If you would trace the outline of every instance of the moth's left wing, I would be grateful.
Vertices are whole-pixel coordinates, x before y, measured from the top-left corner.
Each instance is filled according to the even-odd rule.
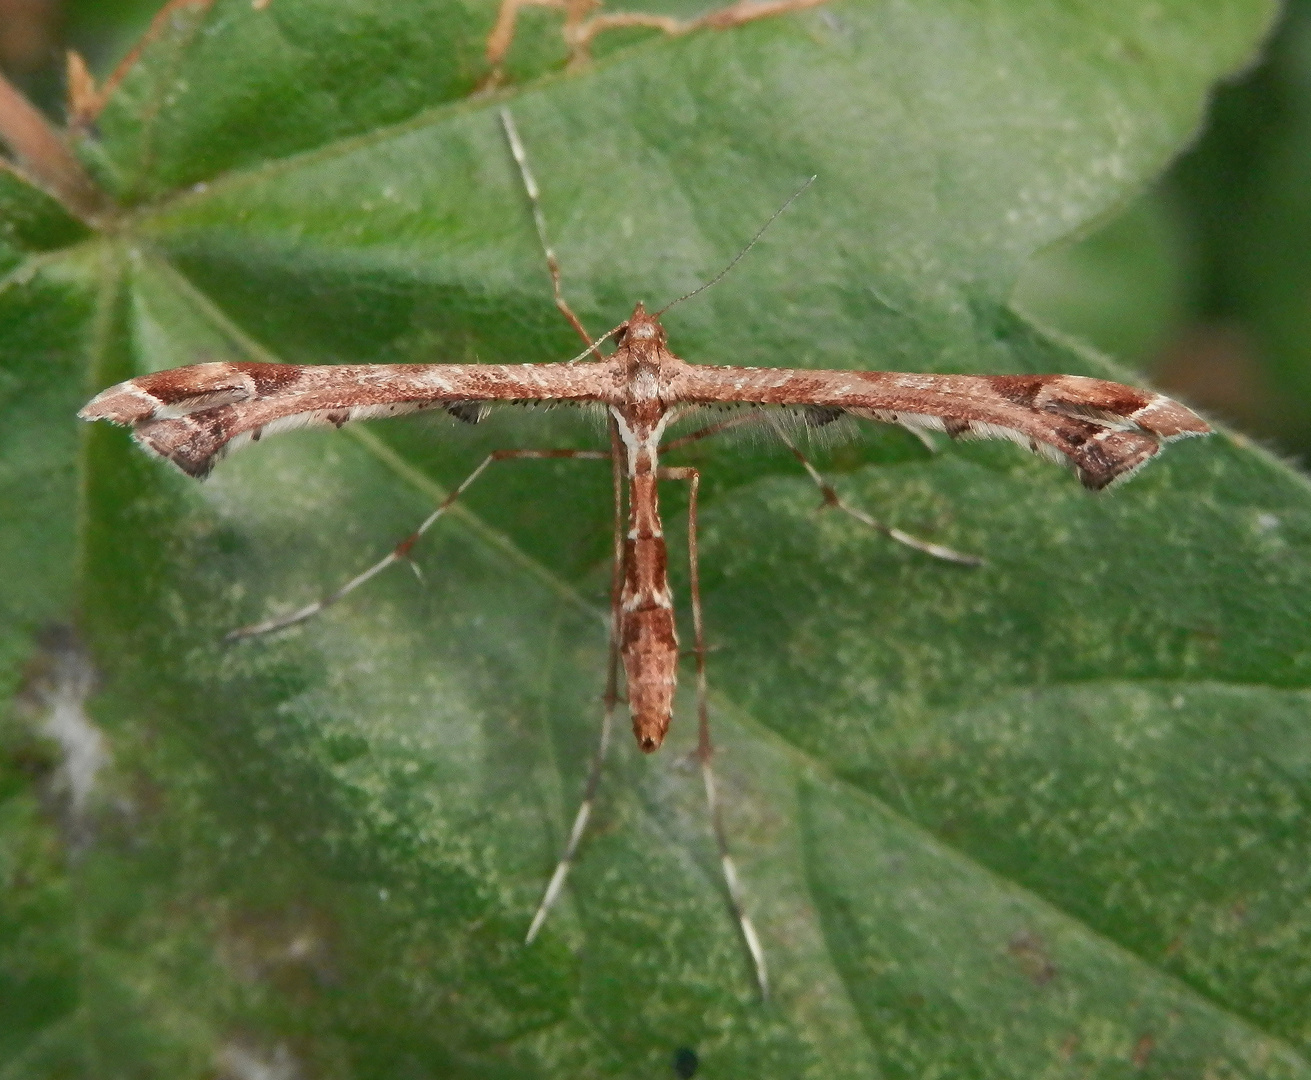
[[[458,365],[380,365],[310,366],[261,363],[206,363],[157,372],[112,386],[93,399],[78,414],[83,420],[105,420],[132,428],[135,440],[147,450],[172,462],[189,475],[203,478],[224,454],[264,435],[308,425],[341,425],[356,420],[390,416],[430,408],[446,408],[458,414],[483,402],[545,401],[596,401],[595,380],[587,378],[588,364]]]

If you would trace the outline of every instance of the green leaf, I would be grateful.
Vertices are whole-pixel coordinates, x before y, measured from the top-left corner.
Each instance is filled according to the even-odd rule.
[[[988,557],[982,570],[936,564],[831,513],[780,448],[728,440],[683,455],[707,472],[700,541],[720,782],[728,831],[773,974],[774,999],[762,1005],[728,907],[695,769],[691,700],[681,696],[668,748],[651,758],[617,738],[579,865],[538,942],[521,940],[570,824],[596,737],[605,659],[609,475],[603,463],[499,465],[415,551],[424,582],[395,569],[314,622],[279,636],[224,646],[226,630],[317,597],[386,552],[495,446],[601,446],[595,417],[509,411],[472,430],[428,418],[261,442],[196,485],[100,426],[85,437],[77,608],[105,687],[91,706],[114,754],[90,809],[96,835],[68,868],[69,964],[42,1017],[6,1034],[12,1062],[0,1076],[240,1073],[237,1062],[336,1076],[668,1076],[677,1049],[694,1049],[706,1076],[1309,1076],[1307,907],[1310,494],[1303,479],[1234,436],[1175,446],[1123,491],[1094,499],[1061,471],[1008,445],[945,446],[933,455],[893,432],[815,455],[851,500],[893,523]],[[78,342],[95,385],[196,361],[539,361],[572,356],[495,108],[509,102],[528,147],[571,303],[595,332],[710,278],[808,175],[820,179],[725,281],[666,316],[674,350],[693,363],[1114,374],[1106,361],[1030,326],[1007,301],[1031,254],[1126,201],[1192,136],[1212,82],[1245,63],[1273,15],[1269,3],[835,4],[720,32],[626,38],[591,65],[555,72],[558,22],[527,19],[499,96],[477,95],[494,5],[221,1],[180,9],[125,82],[86,154],[132,209],[114,230],[9,286],[13,322],[52,320],[54,341]],[[73,430],[44,398],[23,412],[35,430]],[[17,786],[15,837],[37,828],[32,792]],[[665,507],[675,552],[687,536],[678,491]],[[26,550],[14,562],[34,587],[54,576]],[[72,536],[67,512],[41,523]]]
[[[53,198],[29,183],[26,178],[0,163],[0,268],[7,271],[20,261],[24,252],[56,250],[76,242],[88,234],[87,228],[73,217]]]
[[[1094,233],[1041,253],[1024,268],[1012,299],[1016,307],[1038,322],[1065,330],[1126,363],[1141,367],[1154,361],[1187,312],[1191,263],[1187,233],[1177,207],[1159,192],[1152,192]]]
[[[17,672],[32,646],[32,633],[51,621],[66,619],[72,599],[79,432],[67,420],[84,399],[87,382],[84,367],[95,302],[78,255],[67,254],[42,268],[43,256],[30,257],[12,270],[0,292],[0,502],[7,510],[0,518],[0,607],[0,666],[7,700],[16,686]]]

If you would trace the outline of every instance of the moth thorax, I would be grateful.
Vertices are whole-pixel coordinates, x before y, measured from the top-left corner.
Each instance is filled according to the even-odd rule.
[[[660,396],[660,370],[658,364],[643,360],[632,365],[629,374],[629,389],[631,397],[636,401],[648,401],[656,399]]]

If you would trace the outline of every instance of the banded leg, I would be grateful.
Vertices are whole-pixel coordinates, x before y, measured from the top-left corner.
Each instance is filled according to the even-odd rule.
[[[706,650],[699,583],[698,518],[699,470],[691,467],[661,467],[658,474],[661,479],[681,480],[689,483],[689,505],[688,528],[690,604],[694,631],[698,720],[698,742],[697,753],[712,827],[730,904],[753,963],[758,984],[763,1000],[769,997],[768,973],[762,944],[746,909],[742,888],[729,847],[722,817],[713,765],[714,752],[709,725]]]
[[[399,543],[384,557],[329,594],[287,615],[238,628],[228,633],[224,640],[234,641],[276,631],[310,619],[341,599],[394,563],[407,559],[418,540],[493,463],[510,460],[547,459],[604,460],[611,456],[609,452],[565,449],[548,450],[513,449],[493,451],[435,508],[413,532]]]
[[[610,421],[614,517],[611,590],[610,595],[611,616],[609,634],[607,678],[603,702],[603,718],[597,747],[590,766],[582,800],[576,813],[566,845],[530,924],[525,943],[532,944],[561,892],[574,862],[591,814],[611,737],[614,711],[619,700],[618,681],[620,666],[620,638],[619,631],[624,565],[622,484],[622,447],[617,426]]]
[[[688,434],[671,440],[662,444],[660,449],[662,454],[670,452],[721,433],[759,420],[754,411],[750,413],[742,413],[699,429]]]
[[[833,488],[802,453],[775,417],[767,413],[767,417],[779,437],[803,467],[822,493],[825,506],[835,507],[871,528],[908,547],[939,559],[967,566],[981,566],[985,561],[981,557],[965,554],[948,547],[921,539],[898,528],[887,525],[873,518],[863,511],[844,502]]]
[[[613,542],[607,677],[600,734],[579,805],[564,849],[526,933],[526,944],[532,944],[561,893],[586,830],[598,788],[613,729],[613,715],[619,699],[620,642],[619,633],[620,608],[624,569],[623,516],[623,447],[617,425],[612,417],[608,424],[611,447],[613,502]],[[596,354],[595,342],[563,296],[559,262],[550,243],[538,188],[510,110],[505,106],[499,111],[502,125],[529,201],[535,226],[551,278],[555,304],[589,349],[576,359]],[[496,27],[488,45],[488,56],[496,74],[513,34],[514,19],[519,7],[535,3],[566,8],[568,25],[580,21],[600,0],[504,0]],[[500,40],[499,51],[493,54],[493,43]]]
[[[568,839],[530,924],[525,940],[525,945],[533,942],[559,897],[574,862],[592,811],[612,733],[614,711],[618,700],[616,670],[613,664],[607,682],[599,741],[590,765],[582,800],[575,815]],[[617,653],[613,643],[618,640],[612,632],[611,653]]]
[[[508,106],[499,110],[502,126],[521,177],[530,205],[534,223],[551,278],[555,305],[586,344],[590,346],[594,344],[592,339],[579,319],[564,298],[559,261],[549,241],[544,214],[541,205],[538,185],[528,163],[527,154]]]

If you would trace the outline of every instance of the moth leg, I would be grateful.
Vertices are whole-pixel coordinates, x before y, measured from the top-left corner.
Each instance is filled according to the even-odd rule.
[[[544,459],[604,460],[611,456],[609,452],[567,449],[549,450],[512,449],[493,451],[433,510],[413,532],[394,547],[388,554],[329,594],[289,614],[235,629],[225,636],[225,640],[233,641],[273,632],[310,619],[346,596],[394,563],[407,559],[413,547],[424,534],[493,463],[511,460]]]
[[[554,303],[586,345],[594,345],[593,340],[563,295],[561,269],[557,256],[549,241],[544,212],[541,205],[539,189],[528,162],[527,154],[508,106],[499,110],[502,126],[521,177],[526,194],[529,200],[535,226],[552,282]],[[507,5],[518,0],[506,0]]]
[[[873,518],[862,510],[847,504],[801,452],[774,416],[767,412],[766,416],[780,438],[821,491],[825,505],[835,507],[871,528],[908,547],[939,559],[967,566],[982,566],[984,562],[983,558],[962,553],[948,547],[918,538],[898,528],[887,525]]]
[[[524,942],[529,945],[534,941],[561,892],[575,860],[580,843],[585,833],[597,792],[612,733],[614,712],[619,699],[617,685],[619,659],[618,636],[613,624],[611,630],[607,682],[604,698],[602,722],[597,747],[590,765],[582,800],[576,812],[567,842],[532,919]]]
[[[532,943],[562,891],[587,826],[595,799],[612,732],[614,711],[619,700],[618,683],[620,664],[620,619],[624,564],[622,496],[622,446],[617,425],[611,419],[610,426],[614,517],[613,526],[612,576],[610,595],[610,619],[607,676],[603,702],[603,716],[597,748],[590,765],[582,800],[576,813],[566,845],[530,924],[524,943]]]
[[[738,414],[662,444],[661,453],[673,451],[690,444],[746,424],[759,421],[760,415],[758,411],[752,411]]]
[[[767,966],[762,944],[746,909],[742,888],[729,847],[722,817],[713,765],[713,747],[710,730],[706,665],[706,649],[699,582],[698,517],[699,471],[691,467],[661,467],[658,474],[661,479],[681,480],[689,483],[688,543],[691,608],[695,642],[698,731],[697,759],[700,765],[711,823],[730,904],[753,963],[757,982],[763,999],[768,999],[769,989]]]
[[[533,942],[563,889],[590,819],[611,737],[614,711],[619,700],[618,682],[621,659],[619,629],[624,566],[623,509],[622,505],[624,452],[618,426],[612,417],[609,422],[611,449],[609,455],[612,462],[613,513],[613,541],[608,662],[601,728],[596,751],[590,766],[581,803],[575,815],[568,840],[530,924],[525,944]],[[551,278],[555,305],[588,347],[595,343],[563,295],[560,264],[550,243],[538,187],[510,109],[504,107],[499,111],[502,126],[529,200],[535,227]],[[513,20],[520,5],[536,2],[566,8],[566,30],[598,5],[600,0],[504,0],[496,30],[503,33],[503,44],[493,66],[496,72],[513,35]],[[489,62],[493,61],[492,43],[489,39]],[[601,356],[593,349],[583,355]]]

